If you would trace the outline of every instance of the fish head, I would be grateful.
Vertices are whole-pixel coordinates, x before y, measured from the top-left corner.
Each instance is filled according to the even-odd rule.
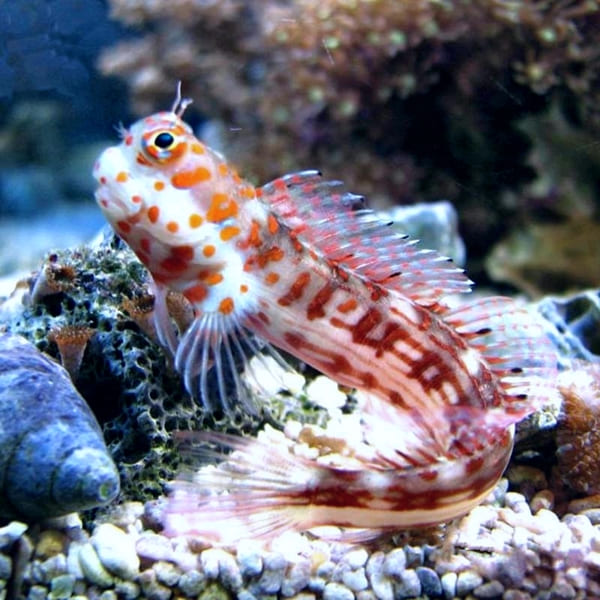
[[[105,216],[119,236],[131,247],[157,280],[171,283],[183,280],[187,284],[201,273],[214,273],[223,265],[223,254],[216,251],[235,237],[242,229],[237,225],[239,200],[252,196],[254,188],[242,182],[235,172],[226,165],[222,156],[209,148],[196,138],[191,127],[180,118],[180,113],[173,110],[157,113],[136,122],[128,130],[122,130],[122,143],[105,149],[94,166],[94,175],[99,185],[96,192],[96,199]]]

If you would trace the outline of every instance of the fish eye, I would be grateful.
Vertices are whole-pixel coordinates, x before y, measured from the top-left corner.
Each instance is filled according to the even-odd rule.
[[[160,129],[145,133],[142,137],[141,144],[144,155],[152,161],[162,164],[170,163],[180,158],[186,152],[187,144],[183,131]]]
[[[175,140],[174,136],[170,132],[161,132],[157,134],[154,138],[154,145],[159,148],[167,150],[174,144]]]

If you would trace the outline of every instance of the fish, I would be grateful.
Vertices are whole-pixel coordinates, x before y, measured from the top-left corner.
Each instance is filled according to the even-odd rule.
[[[316,169],[284,175],[258,188],[242,178],[221,154],[206,146],[181,118],[190,101],[178,95],[172,108],[139,120],[122,133],[122,143],[105,149],[94,166],[97,203],[117,234],[130,246],[150,273],[157,335],[172,355],[187,389],[210,410],[254,409],[238,370],[252,352],[286,351],[343,385],[360,390],[364,442],[372,453],[351,468],[325,464],[291,453],[289,444],[196,431],[197,441],[233,449],[228,460],[191,478],[174,481],[164,520],[166,532],[200,534],[226,527],[229,518],[237,517],[239,535],[270,537],[287,529],[305,530],[321,524],[378,531],[428,525],[462,516],[489,494],[504,471],[512,450],[514,426],[555,393],[556,353],[533,314],[507,297],[482,298],[452,306],[447,297],[471,291],[472,282],[453,262],[400,233],[366,206],[364,197],[345,191],[342,182],[325,180]],[[187,330],[177,333],[164,302],[169,291],[182,294],[193,306],[195,318]],[[218,392],[215,400],[207,373],[211,372]]]

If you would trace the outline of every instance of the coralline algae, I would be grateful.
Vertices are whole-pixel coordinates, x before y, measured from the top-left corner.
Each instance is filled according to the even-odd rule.
[[[27,520],[36,520],[103,505],[114,499],[119,491],[119,478],[117,470],[107,450],[99,427],[92,412],[73,386],[65,370],[20,336],[0,334],[0,518],[19,518]]]

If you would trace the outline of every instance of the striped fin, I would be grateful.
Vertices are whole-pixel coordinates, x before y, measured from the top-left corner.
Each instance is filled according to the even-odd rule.
[[[553,399],[557,395],[556,383],[557,355],[554,347],[546,336],[539,316],[508,297],[491,297],[477,300],[454,309],[440,308],[438,312],[445,322],[451,325],[459,335],[467,340],[470,346],[479,352],[491,370],[498,378],[505,393],[506,407],[525,416],[539,409],[541,405]]]
[[[311,526],[307,516],[308,500],[303,496],[312,478],[323,469],[311,461],[289,453],[284,443],[272,440],[268,442],[213,432],[177,432],[178,441],[188,445],[182,447],[182,454],[192,455],[197,462],[221,462],[218,466],[206,466],[195,472],[185,473],[169,484],[169,496],[162,515],[165,535],[197,535],[214,543],[223,544],[236,542],[240,539],[262,539],[271,538],[291,529],[301,530]],[[226,448],[234,451],[228,456],[223,453]]]
[[[279,178],[262,187],[259,193],[283,224],[288,227],[293,235],[337,266],[389,289],[394,289],[423,305],[435,304],[442,295],[470,291],[471,283],[461,270],[449,259],[432,250],[422,249],[417,246],[417,242],[393,230],[392,222],[382,220],[371,210],[364,208],[364,198],[341,190],[342,183],[338,181],[324,181],[318,171],[304,171]]]
[[[227,415],[233,415],[239,401],[245,410],[254,415],[259,413],[251,391],[241,375],[246,370],[252,375],[256,385],[260,386],[260,379],[253,371],[253,366],[249,358],[255,355],[259,361],[269,355],[286,370],[292,370],[274,347],[245,329],[239,322],[235,314],[226,315],[216,312],[209,312],[198,315],[179,340],[174,353],[174,367],[182,375],[185,387],[192,396],[199,399],[205,408],[211,412],[225,411]]]

